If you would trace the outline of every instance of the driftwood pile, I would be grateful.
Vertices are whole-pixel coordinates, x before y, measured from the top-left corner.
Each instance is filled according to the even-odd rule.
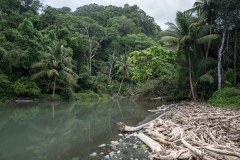
[[[240,110],[226,109],[215,108],[209,105],[205,106],[195,104],[194,106],[177,106],[172,108],[164,109],[164,113],[154,120],[142,125],[135,127],[126,126],[124,123],[120,122],[118,124],[120,131],[137,131],[143,129],[146,134],[140,133],[136,136],[143,142],[150,147],[151,151],[149,158],[151,160],[155,159],[168,160],[186,159],[207,160],[240,160]],[[149,110],[153,112],[162,110]]]

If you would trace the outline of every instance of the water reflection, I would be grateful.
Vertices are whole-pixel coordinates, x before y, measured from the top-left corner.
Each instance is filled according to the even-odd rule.
[[[122,121],[129,125],[136,125],[139,121],[143,120],[147,113],[146,110],[155,108],[157,104],[149,103],[151,102],[137,103],[137,104],[125,99],[113,100],[102,102],[89,103],[75,102],[33,103],[15,104],[0,104],[0,160],[26,159],[29,160],[72,160],[73,157],[78,157],[85,160],[89,158],[89,154],[98,149],[97,145],[110,142],[112,140],[116,140],[118,132],[116,124],[117,122]]]

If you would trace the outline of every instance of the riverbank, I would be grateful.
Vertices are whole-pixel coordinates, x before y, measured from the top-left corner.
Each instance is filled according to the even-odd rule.
[[[229,159],[238,159],[240,154],[240,131],[239,129],[240,113],[239,109],[229,109],[215,108],[204,102],[192,103],[194,102],[184,102],[174,105],[158,107],[155,114],[149,116],[142,122],[137,125],[138,126],[144,125],[139,129],[135,129],[138,127],[133,127],[124,126],[124,128],[120,128],[120,130],[125,131],[129,130],[134,132],[124,132],[118,135],[122,138],[115,144],[108,144],[114,146],[109,154],[102,154],[102,156],[97,158],[115,160],[120,159],[130,159],[137,160],[148,159],[148,155],[156,159],[159,155],[152,152],[153,148],[149,148],[146,144],[142,142],[139,138],[142,133],[147,132],[147,135],[151,137],[155,136],[155,140],[160,140],[159,146],[163,149],[165,153],[160,153],[165,157],[177,159],[179,156],[183,156],[202,159],[199,153],[206,158],[210,158],[215,159],[213,155],[221,158],[222,157]],[[143,126],[148,122],[162,115],[164,113],[165,115],[160,118],[164,120],[170,119],[171,125],[177,124],[177,126],[167,128],[172,128],[172,130],[165,129],[164,132],[157,132],[158,134],[162,134],[162,137],[170,136],[170,133],[176,132],[173,138],[177,141],[183,142],[183,144],[178,142],[176,143],[167,138],[163,139],[156,138],[156,133],[149,131],[149,125]],[[181,113],[183,117],[188,117],[188,113],[192,121],[181,121],[182,117],[178,117],[178,121],[174,117],[175,115],[170,112],[166,115],[166,109],[176,112],[182,108],[186,108],[185,113]],[[222,148],[223,152],[219,153],[219,151],[215,152],[217,148],[225,146],[226,147]],[[227,129],[224,129],[226,121],[230,127],[231,125],[231,130]],[[203,115],[207,113],[210,108],[210,116],[203,117]],[[190,116],[195,114],[195,111],[197,115],[202,115],[193,118]],[[201,122],[195,128],[197,121]],[[186,128],[182,131],[180,129],[180,127]],[[163,121],[166,126],[168,121]],[[199,131],[197,127],[203,127]],[[171,148],[174,144],[176,148]],[[184,135],[180,132],[186,132]],[[194,134],[194,138],[190,136]],[[180,124],[176,121],[182,122]],[[136,131],[131,130],[134,128]],[[219,127],[216,132],[216,128]],[[206,126],[208,127],[206,131]],[[189,150],[189,152],[185,151]]]

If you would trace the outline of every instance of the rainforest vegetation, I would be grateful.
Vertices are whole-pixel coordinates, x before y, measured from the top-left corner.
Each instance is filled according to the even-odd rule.
[[[0,96],[1,100],[23,97],[39,98],[58,97],[69,99],[83,99],[89,96],[93,98],[102,98],[110,96],[132,96],[135,100],[147,97],[166,97],[176,100],[184,98],[190,98],[194,100],[204,99],[208,101],[209,97],[213,103],[224,97],[232,98],[233,102],[239,105],[240,97],[239,86],[240,68],[239,48],[240,38],[240,3],[236,0],[197,0],[190,9],[183,12],[178,11],[174,22],[166,22],[168,28],[163,31],[155,22],[153,17],[151,17],[136,5],[131,6],[127,4],[121,7],[111,5],[105,6],[94,4],[80,6],[74,12],[68,7],[56,8],[44,5],[38,0],[0,0]],[[224,99],[221,103],[225,103]]]

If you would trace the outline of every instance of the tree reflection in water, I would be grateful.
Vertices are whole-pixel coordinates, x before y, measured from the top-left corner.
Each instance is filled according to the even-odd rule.
[[[129,100],[124,99],[120,100],[112,100],[108,101],[91,103],[76,102],[54,102],[48,103],[44,102],[19,104],[0,104],[0,142],[1,140],[0,151],[1,158],[6,160],[19,159],[43,159],[48,160],[61,159],[66,160],[75,157],[80,157],[84,159],[88,159],[90,153],[96,151],[99,144],[107,143],[117,138],[118,132],[116,122],[123,121],[129,125],[134,125],[145,117],[147,113],[146,111],[149,107],[154,108],[153,103],[145,102],[140,104],[136,104]]]

